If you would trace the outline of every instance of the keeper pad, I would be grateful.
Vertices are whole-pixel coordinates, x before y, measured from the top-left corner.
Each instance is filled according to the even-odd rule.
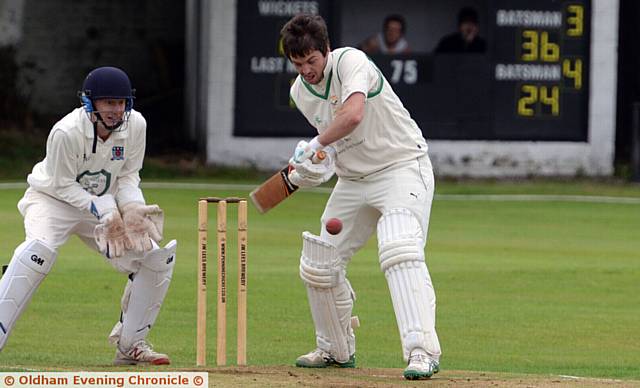
[[[388,283],[402,343],[404,358],[406,362],[412,350],[419,348],[427,352],[431,358],[438,360],[441,352],[439,343],[435,329],[435,294],[429,273],[424,260],[422,230],[416,217],[407,209],[392,209],[384,214],[378,222],[377,231],[380,264]]]
[[[121,351],[126,351],[137,341],[144,339],[155,322],[167,292],[172,276],[176,253],[177,241],[172,239],[164,248],[156,248],[148,252],[141,261],[141,267],[133,276],[133,280],[128,282],[122,300],[122,325],[118,345]]]
[[[303,232],[303,246],[300,264],[300,275],[307,288],[307,294],[316,331],[317,347],[327,352],[338,362],[346,362],[355,351],[355,338],[351,324],[351,314],[355,297],[343,270],[339,265],[336,248],[319,237],[307,232]]]
[[[27,240],[17,247],[6,272],[0,280],[0,350],[3,348],[15,323],[29,302],[33,294],[55,263],[57,252],[38,240]]]

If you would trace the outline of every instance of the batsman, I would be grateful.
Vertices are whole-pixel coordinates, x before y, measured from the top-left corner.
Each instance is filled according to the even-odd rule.
[[[158,245],[163,233],[163,211],[156,205],[147,205],[139,184],[145,150],[146,122],[143,116],[133,109],[134,94],[129,77],[123,70],[112,67],[99,67],[88,74],[79,93],[81,104],[54,125],[48,137],[45,158],[35,165],[27,179],[29,186],[17,207],[23,216],[26,239],[15,250],[7,271],[0,281],[0,350],[4,348],[12,329],[37,289],[55,264],[59,248],[74,234],[91,248],[100,252],[115,269],[129,275],[121,303],[121,314],[108,339],[116,346],[115,364],[170,364],[169,356],[154,351],[145,339],[156,319],[172,278],[177,243],[174,239],[162,248]]]
[[[377,230],[379,265],[386,278],[398,326],[404,359],[408,365],[404,371],[405,379],[426,379],[438,372],[441,350],[435,327],[436,298],[424,255],[434,186],[434,178],[425,140],[421,131],[378,68],[362,51],[347,47],[331,51],[326,24],[320,16],[303,14],[294,17],[280,30],[284,52],[299,74],[292,85],[290,95],[299,110],[319,134],[309,141],[299,141],[290,162],[293,168],[289,175],[291,182],[300,187],[316,186],[326,181],[336,172],[338,180],[322,215],[320,237],[304,231],[300,270],[300,275],[306,287],[312,316],[315,325],[316,349],[295,360],[298,367],[324,368],[329,366],[354,367],[356,348],[351,316],[355,295],[346,275],[347,265],[354,254]],[[343,222],[343,230],[334,235],[326,230],[325,223],[334,217]],[[321,163],[312,163],[313,155],[323,149],[329,156]]]

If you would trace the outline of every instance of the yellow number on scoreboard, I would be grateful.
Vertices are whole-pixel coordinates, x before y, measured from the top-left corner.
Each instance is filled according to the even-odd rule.
[[[523,52],[522,55],[522,60],[527,61],[536,61],[538,58],[538,32],[531,30],[524,30],[522,33],[523,40],[522,47]]]
[[[560,89],[558,85],[542,86],[526,84],[521,86],[521,92],[517,107],[517,113],[521,116],[528,117],[539,116],[545,114],[541,111],[542,105],[549,107],[552,116],[560,116]]]
[[[563,62],[562,70],[562,74],[568,78],[572,78],[574,82],[574,88],[577,90],[581,89],[582,83],[582,60],[578,58],[573,61],[573,66],[570,59],[564,59]]]
[[[559,60],[560,54],[560,49],[558,44],[550,41],[548,31],[543,31],[539,32],[534,30],[524,30],[522,33],[522,54],[521,59],[524,61],[535,61],[539,59],[545,62],[555,62]]]
[[[534,85],[524,85],[520,88],[523,95],[518,101],[517,110],[518,108],[518,114],[522,116],[530,117],[534,115],[535,111],[533,107],[538,100],[538,88]]]
[[[542,60],[546,62],[554,62],[558,61],[560,55],[559,52],[559,44],[555,43],[549,41],[549,36],[548,32],[544,31],[540,33],[541,40],[540,55]]]
[[[554,117],[559,115],[559,86],[552,86],[549,88],[546,86],[540,86],[540,100],[542,104],[548,105],[551,109],[551,113]]]
[[[582,36],[584,28],[584,9],[582,5],[569,5],[567,8],[567,12],[569,15],[566,20],[568,27],[566,32],[568,36],[577,37]]]

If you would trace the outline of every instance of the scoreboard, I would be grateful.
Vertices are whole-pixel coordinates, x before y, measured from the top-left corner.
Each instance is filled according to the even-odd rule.
[[[480,54],[447,54],[419,53],[399,56],[377,55],[371,57],[401,99],[428,139],[474,140],[559,141],[588,142],[588,124],[590,29],[591,0],[560,1],[550,0],[487,0],[485,9],[478,10],[486,13],[486,30],[487,52]],[[236,59],[236,88],[234,136],[269,137],[298,137],[313,136],[315,131],[289,101],[288,94],[289,85],[297,74],[279,52],[278,32],[291,15],[265,14],[261,1],[238,1],[238,29]],[[293,2],[288,4],[305,4],[328,21],[332,42],[338,41],[331,22],[337,19],[330,0],[307,2]]]
[[[590,1],[559,2],[545,1],[502,0],[492,2],[493,27],[496,43],[491,54],[496,103],[505,105],[495,107],[494,116],[496,127],[504,137],[516,139],[587,141],[589,44],[590,20]]]

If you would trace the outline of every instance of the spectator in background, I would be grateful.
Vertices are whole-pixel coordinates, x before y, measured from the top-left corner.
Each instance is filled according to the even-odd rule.
[[[363,51],[369,55],[378,54],[387,54],[391,55],[398,54],[406,54],[410,52],[410,48],[408,43],[404,36],[406,31],[406,22],[403,16],[397,14],[393,14],[388,16],[384,19],[383,26],[383,31],[366,39],[366,40],[358,46]]]
[[[484,39],[478,36],[479,28],[478,12],[474,8],[468,7],[463,7],[458,14],[458,31],[443,37],[438,44],[435,51],[437,53],[484,53],[486,50],[486,43]]]

